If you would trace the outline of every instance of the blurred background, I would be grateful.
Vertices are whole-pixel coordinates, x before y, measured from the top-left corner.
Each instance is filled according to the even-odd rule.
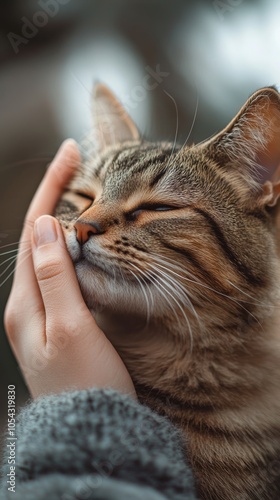
[[[263,86],[280,84],[280,4],[278,0],[195,0],[102,0],[0,0],[0,7],[0,268],[0,307],[1,319],[11,285],[15,253],[6,253],[16,248],[24,215],[34,192],[45,170],[63,139],[71,136],[83,145],[91,125],[90,96],[93,82],[104,81],[117,94],[145,137],[151,140],[165,140],[191,143],[203,140],[225,126],[253,91]],[[27,400],[28,394],[8,344],[1,323],[0,340],[0,420],[3,428],[6,424],[8,383],[16,385],[18,408]]]

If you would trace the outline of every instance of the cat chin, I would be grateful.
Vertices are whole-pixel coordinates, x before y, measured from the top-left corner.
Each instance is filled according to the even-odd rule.
[[[123,279],[119,282],[101,269],[93,266],[85,261],[80,261],[74,265],[83,297],[87,306],[92,312],[94,316],[99,315],[99,317],[106,315],[107,317],[113,314],[114,317],[125,318],[138,318],[139,324],[147,321],[147,316],[150,311],[147,305],[147,300],[143,294],[142,290],[133,284],[127,283],[125,287]],[[160,317],[164,311],[155,307],[153,308],[153,318]],[[155,304],[162,302],[155,300]],[[156,296],[156,290],[154,296]]]
[[[87,306],[93,313],[93,315],[100,314],[116,314],[125,317],[131,316],[138,317],[147,318],[147,303],[140,290],[135,285],[127,283],[125,287],[123,281],[119,283],[113,279],[111,275],[107,274],[102,270],[93,266],[85,261],[80,261],[74,265],[83,297]]]
[[[83,297],[87,305],[90,310],[101,310],[106,303],[105,295],[106,285],[106,281],[100,269],[94,269],[85,262],[81,261],[75,264],[75,269],[76,273]]]

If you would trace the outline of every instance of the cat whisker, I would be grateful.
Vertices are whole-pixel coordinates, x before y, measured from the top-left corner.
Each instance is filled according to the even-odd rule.
[[[179,282],[161,269],[160,269],[156,266],[152,264],[148,264],[157,272],[159,272],[159,274],[163,274],[164,276],[171,284],[175,289],[177,296],[181,298],[183,296],[184,300],[186,303],[186,305],[190,311],[195,317],[197,321],[200,328],[201,330],[201,325],[199,317],[189,297],[187,292]]]
[[[7,255],[13,254],[17,254],[18,250],[18,248],[15,249],[1,253],[0,252],[0,257]]]
[[[254,301],[252,302],[245,301],[247,302],[245,303],[252,304],[256,304],[264,307],[268,307],[266,305],[261,303],[261,302],[250,295],[229,280],[226,281],[231,285],[231,286],[235,288],[240,292],[246,296],[247,296]]]
[[[159,263],[157,264],[161,269],[165,269],[169,273],[176,276],[183,280],[188,282],[190,284],[200,285],[199,293],[202,299],[209,302],[214,305],[213,301],[204,293],[204,289],[210,289],[212,292],[211,288],[196,280],[198,279],[186,270],[181,268],[180,266],[174,265],[174,261],[168,262],[162,259],[155,255],[153,255],[153,259]],[[190,301],[190,297],[197,302],[198,300],[198,295],[196,292],[195,295],[189,286],[187,292]],[[202,327],[200,319],[196,312],[191,301],[192,308],[193,306],[193,311],[198,321],[199,327],[201,331]],[[188,274],[195,279],[188,278],[190,277],[183,276],[177,272],[176,272],[169,268],[172,267],[177,270],[183,273]],[[184,291],[186,289],[180,284],[180,285]]]
[[[186,314],[179,301],[175,298],[174,293],[174,289],[166,279],[160,276],[156,273],[153,271],[149,271],[149,274],[155,277],[157,281],[157,282],[162,288],[172,299],[178,307],[182,314],[188,326],[189,334],[190,334],[191,348],[191,352],[193,348],[193,338],[191,326],[188,318]],[[168,289],[168,288],[172,290],[172,294]],[[176,315],[179,320],[177,313]]]
[[[137,266],[138,271],[147,279],[148,279],[151,284],[155,286],[160,293],[166,300],[172,309],[177,318],[177,319],[179,323],[179,319],[177,314],[174,308],[170,302],[164,295],[160,287],[161,287],[161,284],[159,282],[157,285],[157,279],[149,272],[145,272],[139,268]],[[150,293],[152,301],[152,304],[154,304],[154,300],[151,291]],[[130,262],[128,262],[128,264],[133,264]]]
[[[25,226],[32,230],[33,230],[34,225],[36,218],[32,219],[34,220],[28,219],[26,219],[25,222]]]
[[[173,272],[170,268],[170,272],[180,277],[184,280],[188,281],[189,283],[193,283],[211,291],[220,296],[222,296],[230,300],[236,304],[241,308],[258,323],[261,328],[262,328],[262,326],[258,319],[241,303],[244,302],[248,304],[253,304],[247,301],[241,301],[221,292],[219,292],[213,288],[200,282],[196,279],[192,280],[187,277],[180,275],[174,271]],[[169,263],[168,262],[168,266],[171,266],[180,270],[180,271],[184,273],[187,271],[173,264]],[[162,266],[162,263],[157,265]],[[253,305],[255,305],[254,302]],[[265,307],[265,305],[262,306]]]
[[[27,164],[30,165],[30,163],[32,163],[40,161],[50,161],[53,159],[53,155],[45,155],[43,156],[33,157],[33,158],[21,160],[16,162],[4,165],[0,168],[1,173],[2,172],[6,170],[10,170],[15,167],[20,166]]]
[[[182,279],[187,281],[190,283],[198,284],[205,288],[210,288],[208,289],[212,290],[211,288],[198,281],[196,277],[191,273],[185,269],[175,264],[174,265],[174,260],[167,258],[169,257],[164,257],[164,259],[152,253],[153,259],[157,261],[159,266],[177,276]],[[183,273],[188,276],[188,277],[178,273],[178,272],[173,271],[171,268],[175,269],[181,273]],[[191,294],[191,290],[187,290],[189,291],[187,292]],[[167,265],[162,265],[165,264]]]
[[[154,306],[154,299],[151,291],[149,287],[146,289],[148,289],[151,299],[151,308],[150,306],[147,295],[145,289],[145,294],[147,301],[147,314],[149,319],[147,319],[147,324],[148,324],[150,320],[151,312]],[[139,266],[137,266],[131,262],[128,262],[128,264],[132,266],[136,269],[142,274],[144,278],[150,280],[145,271],[141,270]],[[143,288],[146,283],[147,282],[143,281]]]
[[[143,271],[137,266],[130,262],[127,263],[132,266],[136,269],[147,278],[148,277],[153,284],[162,294],[162,290],[159,290],[158,285],[173,299],[182,313],[188,325],[188,329],[190,334],[191,342],[191,351],[193,347],[193,339],[191,326],[185,312],[178,300],[181,301],[184,305],[187,299],[187,305],[197,319],[199,324],[199,318],[191,303],[189,298],[184,290],[180,287],[178,283],[172,280],[172,278],[161,271],[159,272],[164,275],[165,279],[158,275],[158,270],[153,264],[149,263],[149,267],[155,269],[156,272],[150,270],[147,274]],[[141,287],[145,295],[147,303],[147,307],[149,307],[149,304],[146,292],[143,290],[143,286],[141,282]],[[176,316],[179,323],[180,323],[179,318],[172,305],[172,309]],[[165,286],[170,289],[173,293],[166,289]],[[177,300],[174,296],[174,292],[178,298]],[[165,298],[170,306],[170,300],[169,302],[165,296]],[[154,283],[156,278],[157,283],[158,284]],[[151,292],[150,292],[152,300],[153,298]],[[135,273],[133,273],[136,279]],[[162,281],[165,287],[161,282]],[[150,317],[150,310],[149,315]]]
[[[11,260],[12,260],[0,274],[0,277],[4,275],[11,266],[16,262],[17,256],[14,256],[10,257],[4,261],[4,262],[0,264],[0,266],[4,265],[5,263]]]
[[[180,327],[181,323],[180,318],[179,318],[176,310],[171,302],[166,296],[164,293],[165,289],[162,285],[158,280],[157,276],[154,276],[151,272],[147,272],[147,276],[149,279],[152,285],[156,288],[166,301],[169,306],[174,314],[176,318],[179,325]]]
[[[150,308],[148,298],[144,287],[142,283],[140,278],[138,278],[138,277],[133,271],[129,269],[129,272],[132,274],[139,284],[144,296],[146,302],[147,308],[146,324],[145,326],[146,328],[149,324],[150,320]]]
[[[116,284],[116,270],[114,266],[112,268],[113,274],[113,278],[115,286]]]
[[[11,260],[16,260],[17,256],[18,255],[13,255],[9,257],[2,262],[0,263],[0,267],[2,267],[5,263],[10,261]]]
[[[13,269],[8,275],[0,284],[0,288],[4,285],[13,274],[15,271],[15,269]]]
[[[3,252],[5,253],[0,254],[0,258],[1,257],[5,255],[9,255],[11,256],[9,257],[2,262],[0,263],[0,267],[10,260],[12,259],[16,259],[19,251],[18,248],[13,250],[12,250],[8,252]],[[22,248],[21,253],[24,253],[30,249],[28,248],[27,249],[23,249]],[[11,253],[14,255],[10,255]]]
[[[199,97],[197,87],[196,90],[196,105],[193,119],[190,130],[189,131],[188,135],[182,146],[182,148],[186,145],[192,133],[196,120],[198,111],[199,101]]]
[[[175,107],[176,113],[176,122],[175,137],[173,143],[172,151],[171,151],[168,162],[166,168],[169,166],[170,162],[176,146],[177,141],[179,124],[179,120],[178,107],[175,99],[165,90],[164,91],[164,92],[172,101]]]
[[[17,261],[17,256],[13,256],[14,259],[0,275],[1,276],[6,273],[10,266],[11,267],[15,262],[16,264],[14,268],[5,278],[0,284],[0,288],[3,286],[14,273],[19,264]],[[28,249],[24,250],[23,249],[23,253],[27,253],[27,254],[24,259],[19,263],[22,264],[23,264],[26,259],[29,258],[32,252]]]
[[[7,244],[0,246],[0,250],[1,249],[9,247],[16,245],[20,244],[19,243],[19,241],[18,241],[16,242],[15,242]]]
[[[180,266],[174,264],[174,260],[170,259],[169,258],[165,256],[163,260],[160,257],[160,262],[164,262],[164,260],[172,261],[170,263],[166,261],[165,264],[181,272],[190,276],[191,278],[184,276],[173,271],[172,272],[177,275],[183,279],[200,286],[213,292],[228,299],[236,301],[238,303],[245,302],[243,303],[255,305],[253,304],[261,305],[264,307],[268,307],[264,304],[263,304],[252,297],[251,297],[254,301],[255,302],[244,301],[246,300],[235,299],[229,295],[223,293],[218,291],[215,289],[198,280],[197,277],[185,269],[184,269]],[[154,256],[154,258],[158,260],[158,256]],[[237,285],[236,287],[237,289],[242,292],[242,290],[238,289]],[[234,286],[230,281],[229,283]]]
[[[165,289],[173,299],[178,306],[183,315],[185,320],[187,324],[191,342],[191,352],[193,348],[193,340],[192,329],[188,318],[185,312],[185,311],[181,305],[180,302],[184,305],[185,305],[184,298],[181,293],[177,291],[179,290],[174,289],[174,283],[171,281],[166,279],[161,276],[158,276],[159,280],[163,282],[165,286],[169,288],[172,291],[168,292],[165,287]],[[175,294],[177,296],[178,300],[175,298]],[[158,275],[158,272],[154,274]]]
[[[118,270],[120,273],[122,279],[124,290],[126,286],[127,285],[127,281],[124,276],[123,271],[121,267],[122,266],[118,266]],[[114,271],[114,276],[116,281],[116,275]]]
[[[21,243],[21,245],[28,244],[29,244],[30,241],[29,240],[21,241],[19,239],[19,241],[8,244],[1,246],[0,245],[0,250],[6,248],[13,246],[17,246],[16,248],[12,249],[6,251],[6,249],[4,252],[0,253],[0,257],[6,255],[7,255],[14,252],[18,252],[19,247],[19,243]]]
[[[199,103],[199,98],[198,91],[196,88],[196,105],[194,113],[194,115],[190,129],[188,134],[187,137],[184,142],[181,146],[179,150],[173,159],[173,161],[174,163],[177,159],[180,153],[187,143],[191,135],[196,121]]]

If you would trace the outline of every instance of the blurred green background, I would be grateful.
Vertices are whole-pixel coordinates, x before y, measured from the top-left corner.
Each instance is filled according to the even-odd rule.
[[[90,95],[93,82],[100,81],[106,82],[119,97],[144,136],[152,140],[175,140],[178,119],[178,142],[201,141],[225,126],[253,91],[263,86],[280,83],[280,3],[276,0],[215,0],[211,1],[163,0],[25,0],[2,0],[0,4],[0,151],[0,304],[2,316],[12,282],[13,254],[5,254],[16,247],[25,211],[46,167],[64,138],[72,137],[81,143],[90,128]],[[6,426],[7,384],[16,384],[18,407],[29,397],[18,368],[9,347],[1,323],[0,340],[1,363],[0,370],[1,425]]]

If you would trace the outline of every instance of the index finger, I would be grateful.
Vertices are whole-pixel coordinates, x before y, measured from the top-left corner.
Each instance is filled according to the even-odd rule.
[[[31,251],[31,236],[35,220],[41,215],[52,214],[55,207],[68,181],[70,180],[81,161],[79,151],[74,140],[70,139],[63,142],[58,152],[46,173],[37,190],[26,215],[23,229],[20,240],[19,249],[13,285],[13,289],[16,286],[28,288],[28,296],[32,295],[32,290],[38,294],[38,287],[34,272]]]
[[[52,213],[59,198],[64,190],[65,186],[72,176],[77,167],[81,162],[79,151],[76,143],[73,139],[69,139],[63,142],[37,190],[26,215],[25,226],[22,235],[23,237],[26,231],[28,237],[30,237],[33,227],[35,221],[39,216]]]

